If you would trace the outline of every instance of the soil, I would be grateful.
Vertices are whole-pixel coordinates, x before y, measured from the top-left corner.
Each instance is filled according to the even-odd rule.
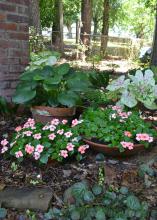
[[[154,145],[152,149],[148,152],[129,158],[121,159],[110,158],[106,157],[103,163],[96,162],[96,157],[97,153],[95,153],[89,150],[86,157],[83,161],[79,162],[75,160],[68,161],[65,163],[48,164],[47,166],[40,166],[35,162],[30,160],[26,160],[14,169],[13,162],[17,162],[12,159],[7,159],[1,156],[0,159],[0,191],[4,189],[6,186],[29,187],[33,185],[36,186],[48,186],[52,188],[53,192],[53,197],[51,203],[51,207],[56,206],[61,206],[63,193],[69,187],[74,183],[78,182],[85,179],[88,180],[91,185],[98,181],[98,171],[100,166],[103,166],[105,171],[105,185],[111,185],[115,187],[126,186],[137,195],[138,195],[140,199],[149,203],[150,211],[157,209],[157,180],[156,176],[157,172],[157,145]],[[5,118],[1,117],[0,122],[0,140],[4,137],[10,136],[14,130],[16,126],[24,122],[27,116],[20,117],[11,117]],[[33,219],[33,217],[28,217],[25,210],[17,210],[9,209],[6,220],[24,220]],[[139,165],[148,163],[154,171],[154,175],[150,177],[147,173],[142,177],[139,176]],[[32,213],[36,215],[36,220],[44,220],[44,213],[40,211]]]

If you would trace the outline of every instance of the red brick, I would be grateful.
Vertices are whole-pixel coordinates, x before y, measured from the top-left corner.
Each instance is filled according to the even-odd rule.
[[[4,11],[15,12],[16,10],[16,6],[12,4],[10,5],[4,3],[0,3],[0,11]]]
[[[29,0],[7,0],[7,2],[9,2],[23,5],[27,5],[28,7],[29,3]]]
[[[15,33],[11,32],[13,33],[8,33],[8,35],[9,35],[11,39],[22,40],[29,40],[29,34],[25,33],[15,32],[17,33]]]
[[[17,25],[14,23],[0,23],[0,29],[7,30],[13,30],[13,31],[17,30]]]
[[[12,57],[16,58],[17,57],[21,58],[22,57],[28,56],[28,52],[20,49],[14,49],[10,48],[9,51],[9,56]]]
[[[18,30],[24,32],[28,32],[29,30],[29,29],[28,25],[21,24],[21,26],[20,24]]]
[[[4,14],[0,14],[0,21],[4,21],[6,19],[6,15]]]
[[[28,17],[24,16],[16,15],[12,14],[8,14],[7,16],[7,20],[10,21],[20,23],[28,23],[29,22]]]

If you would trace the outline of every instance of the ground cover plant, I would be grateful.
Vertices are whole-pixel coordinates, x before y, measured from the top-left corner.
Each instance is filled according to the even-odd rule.
[[[23,126],[19,126],[15,129],[16,133],[15,133],[10,141],[4,138],[1,142],[1,153],[4,154],[8,153],[13,156],[17,158],[19,162],[23,161],[26,157],[31,158],[41,163],[46,164],[51,160],[62,161],[75,155],[78,160],[81,160],[89,146],[80,141],[80,136],[78,132],[75,128],[78,124],[82,123],[82,121],[78,121],[77,119],[73,120],[70,127],[67,120],[62,120],[61,122],[57,119],[52,120],[49,124],[43,125],[40,123],[35,123],[34,119],[29,118],[27,122]]]
[[[121,153],[126,149],[130,150],[134,149],[134,145],[140,143],[144,144],[145,147],[149,147],[150,143],[152,143],[156,135],[156,131],[151,127],[151,123],[146,123],[140,116],[139,112],[135,111],[128,111],[122,110],[122,108],[118,106],[113,106],[108,108],[102,109],[103,108],[93,109],[91,108],[84,112],[83,117],[82,115],[83,123],[77,126],[80,133],[83,137],[97,141],[97,142],[106,144],[110,147],[117,147]]]

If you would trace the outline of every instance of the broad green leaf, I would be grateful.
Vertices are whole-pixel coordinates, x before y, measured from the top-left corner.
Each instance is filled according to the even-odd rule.
[[[123,187],[120,188],[120,193],[124,195],[128,194],[128,188],[123,186]]]
[[[96,213],[95,218],[96,216],[96,220],[106,220],[106,218],[104,210],[101,208],[100,207]]]
[[[87,202],[92,202],[95,198],[94,194],[90,191],[85,191],[84,197],[84,201]]]
[[[140,203],[137,197],[133,195],[129,196],[128,196],[126,201],[127,207],[133,210],[137,210],[140,209],[141,205],[140,207]]]
[[[55,69],[57,69],[57,73],[60,75],[65,75],[69,72],[70,68],[70,65],[67,63],[63,63],[65,64],[62,64]]]
[[[47,65],[51,66],[56,64],[57,62],[57,58],[55,56],[51,56],[47,59],[46,64]]]
[[[94,194],[95,196],[96,194],[96,196],[101,194],[103,190],[101,186],[99,185],[94,185],[94,188],[93,186],[92,190]]]
[[[79,211],[75,210],[74,209],[71,213],[71,219],[74,220],[79,220],[80,219],[80,215]]]
[[[67,91],[69,92],[65,92],[58,95],[58,99],[59,103],[63,105],[64,106],[72,107],[77,105],[78,100],[79,102],[80,97],[75,93],[71,91]]]
[[[12,99],[13,102],[19,104],[23,104],[32,100],[36,95],[36,91],[35,90],[25,91],[25,90],[20,92],[16,91],[16,92]]]
[[[44,155],[40,157],[40,162],[44,164],[47,164],[49,156],[49,154],[44,154]]]
[[[134,95],[130,92],[127,90],[125,90],[122,94],[120,102],[125,105],[129,107],[130,108],[134,108],[132,107],[136,106],[137,102]]]

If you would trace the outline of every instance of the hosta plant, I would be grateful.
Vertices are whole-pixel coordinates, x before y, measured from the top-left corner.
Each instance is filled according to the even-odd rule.
[[[146,220],[148,216],[148,207],[147,203],[143,201],[141,202],[134,194],[129,191],[127,187],[121,187],[120,189],[114,190],[109,189],[105,190],[101,186],[97,184],[91,187],[90,188],[86,182],[80,182],[75,184],[66,191],[64,195],[64,202],[62,208],[58,208],[54,207],[55,208],[49,210],[49,212],[45,214],[45,218],[48,220],[52,219],[57,220],[134,220]]]
[[[81,159],[87,150],[88,146],[81,143],[79,134],[75,128],[83,121],[79,121],[76,119],[72,121],[72,126],[67,125],[67,120],[62,120],[61,122],[57,119],[52,120],[50,124],[43,125],[39,123],[35,123],[34,119],[29,119],[23,126],[19,126],[15,129],[16,131],[12,138],[10,142],[5,139],[1,141],[1,150],[0,148],[2,154],[7,154],[9,153],[20,161],[27,157],[35,160],[45,164],[47,163],[49,159],[52,160],[62,161],[76,154],[77,159]]]
[[[66,64],[56,65],[52,67],[50,66],[45,66],[40,69],[36,69],[32,71],[29,70],[23,73],[20,77],[20,81],[16,89],[16,91],[13,97],[13,102],[20,104],[37,105],[55,107],[73,107],[81,103],[81,95],[88,90],[92,83],[89,82],[87,74],[82,74],[84,73],[76,71],[68,65],[70,64],[64,63]]]
[[[84,112],[82,117],[83,121],[77,128],[82,136],[95,142],[107,144],[110,148],[114,147],[118,148],[120,152],[124,152],[126,149],[133,150],[135,144],[144,144],[147,148],[153,140],[157,135],[155,130],[152,128],[150,123],[144,121],[140,116],[138,112],[133,111],[133,112],[129,111],[129,112],[124,111],[118,106],[114,106],[104,109],[93,109],[91,108]]]
[[[120,76],[117,80],[113,80],[107,87],[108,90],[116,93],[119,94],[119,100],[118,104],[120,105],[124,105],[130,108],[131,108],[135,107],[138,103],[142,103],[146,108],[151,109],[157,109],[156,98],[157,100],[157,86],[155,83],[154,75],[152,71],[150,69],[146,69],[144,73],[142,70],[137,70],[135,74],[136,75],[129,75],[129,79],[128,77],[127,80],[125,76]]]

